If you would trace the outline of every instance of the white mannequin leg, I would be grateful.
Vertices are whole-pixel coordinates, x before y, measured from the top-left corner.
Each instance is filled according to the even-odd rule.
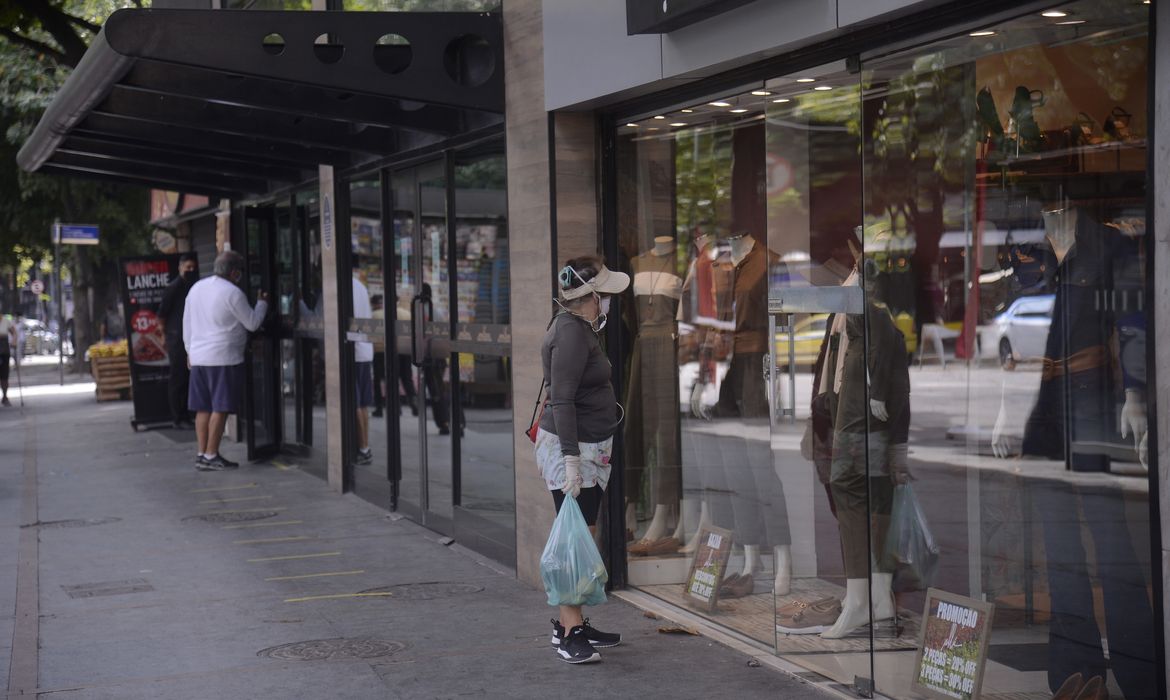
[[[774,562],[773,562],[775,573],[774,590],[774,594],[780,596],[788,595],[791,587],[791,545],[778,545],[774,547]]]
[[[695,552],[698,546],[698,536],[699,532],[710,525],[708,506],[706,501],[702,501],[700,507],[699,522],[696,526],[695,530],[691,537],[690,541],[680,551],[687,554],[691,554]]]
[[[822,638],[829,639],[836,639],[843,638],[856,629],[869,623],[869,579],[862,578],[858,579],[846,579],[846,594],[842,604],[842,612],[832,627],[821,634]]]
[[[872,591],[874,620],[879,621],[893,619],[896,613],[896,607],[892,589],[893,574],[874,572],[872,576]]]
[[[742,573],[743,576],[756,575],[762,570],[762,561],[760,555],[760,549],[759,545],[744,545],[744,567]]]
[[[693,512],[695,503],[693,499],[683,499],[679,505],[679,515],[675,531],[674,530],[673,537],[680,542],[684,542],[686,538],[686,523],[695,521],[696,513]]]
[[[660,504],[655,506],[654,514],[646,532],[641,539],[645,541],[657,540],[666,536],[667,522],[669,508],[665,505]]]

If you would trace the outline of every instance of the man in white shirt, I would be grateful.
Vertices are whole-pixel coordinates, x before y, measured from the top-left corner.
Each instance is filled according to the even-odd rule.
[[[239,464],[225,459],[218,453],[228,414],[238,413],[245,377],[243,361],[248,332],[258,329],[266,314],[268,293],[261,291],[255,308],[251,307],[243,291],[237,286],[244,275],[244,259],[235,251],[225,251],[215,259],[213,276],[196,282],[187,295],[183,319],[183,339],[191,370],[187,407],[194,412],[198,449],[195,467],[203,472],[237,468]]]
[[[364,341],[355,341],[354,348],[356,390],[356,405],[358,453],[354,464],[363,465],[372,463],[372,452],[369,447],[369,407],[374,405],[373,384],[373,368],[374,352],[372,343]],[[360,280],[358,265],[355,259],[352,282],[353,286],[352,295],[353,319],[372,319],[372,307],[367,288]]]
[[[3,394],[0,398],[0,405],[11,406],[8,396],[10,361],[19,345],[17,323],[9,317],[0,316],[0,390]],[[20,357],[16,355],[18,363]]]

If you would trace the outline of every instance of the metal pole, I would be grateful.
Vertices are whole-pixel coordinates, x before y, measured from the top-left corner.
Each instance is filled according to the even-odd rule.
[[[55,220],[53,225],[54,259],[56,270],[56,294],[58,325],[59,383],[64,386],[64,345],[66,334],[64,315],[63,268],[61,260],[61,254],[59,220]]]

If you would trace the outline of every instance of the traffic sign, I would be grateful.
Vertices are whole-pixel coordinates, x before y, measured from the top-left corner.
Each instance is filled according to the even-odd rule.
[[[41,280],[37,279],[30,282],[29,288],[31,293],[35,295],[40,295],[44,290],[44,285]]]
[[[98,225],[74,224],[54,224],[54,243],[82,245],[97,245],[99,241],[99,229]]]

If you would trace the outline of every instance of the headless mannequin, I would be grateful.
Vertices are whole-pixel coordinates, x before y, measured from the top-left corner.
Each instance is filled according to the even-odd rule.
[[[643,538],[645,540],[655,540],[666,536],[667,522],[669,516],[670,504],[656,504],[652,519]],[[674,252],[674,238],[667,236],[657,236],[654,240],[655,245],[650,252],[653,256],[664,257]],[[682,541],[682,537],[674,536],[678,541]],[[681,525],[681,516],[679,520]]]

